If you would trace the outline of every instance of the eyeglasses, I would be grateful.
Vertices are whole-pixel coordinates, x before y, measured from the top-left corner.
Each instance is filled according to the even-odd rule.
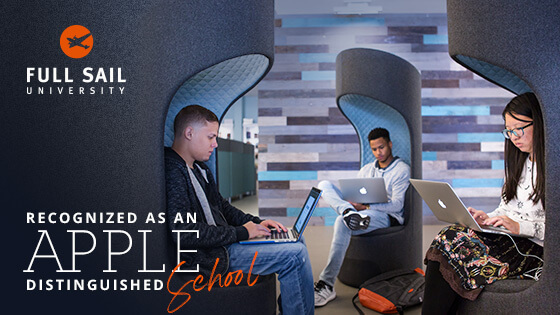
[[[511,129],[504,129],[502,132],[503,136],[507,139],[510,139],[511,135],[512,134],[516,136],[517,137],[522,137],[524,134],[524,129],[534,124],[532,122],[527,125],[523,127]]]

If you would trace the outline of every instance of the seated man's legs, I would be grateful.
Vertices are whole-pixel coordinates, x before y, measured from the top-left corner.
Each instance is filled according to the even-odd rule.
[[[387,214],[374,210],[364,210],[359,212],[370,217],[370,223],[366,230],[350,230],[344,223],[343,216],[339,215],[335,221],[334,227],[333,238],[327,264],[320,275],[319,280],[315,288],[315,306],[323,306],[336,297],[334,289],[334,283],[339,272],[352,235],[358,235],[368,233],[374,230],[390,226],[390,220]]]
[[[369,224],[370,218],[355,209],[351,203],[343,199],[341,192],[338,187],[334,185],[329,181],[322,181],[318,184],[318,188],[323,191],[322,196],[325,201],[340,215],[343,215],[344,221],[349,228],[353,230],[362,230],[367,228]]]
[[[322,280],[329,285],[333,286],[341,266],[352,235],[358,235],[368,233],[374,230],[391,226],[388,214],[373,210],[364,210],[359,212],[367,215],[371,218],[369,227],[364,230],[350,230],[343,222],[342,216],[338,216],[334,224],[333,240],[332,241],[327,264],[320,276],[320,280]]]
[[[352,230],[344,223],[343,214],[346,209],[354,209],[351,203],[342,199],[342,195],[339,189],[329,181],[321,181],[318,185],[319,189],[323,190],[322,198],[339,214],[335,222],[333,237],[327,265],[321,274],[320,279],[330,286],[334,285],[335,279],[338,274],[352,235],[358,235],[367,233],[377,229],[390,226],[390,221],[389,216],[385,213],[373,210],[363,210],[358,213],[369,216],[370,220],[370,224],[366,229]]]
[[[351,203],[347,201],[342,199],[342,194],[339,188],[334,185],[329,181],[324,180],[319,183],[317,187],[322,191],[322,197],[339,215],[343,214],[344,210],[349,209],[354,209]]]
[[[282,296],[282,309],[285,314],[314,314],[313,293],[313,277],[308,253],[304,242],[295,242],[297,243],[273,244],[264,244],[242,245],[235,243],[231,244],[228,248],[230,259],[229,271],[241,270],[248,273],[256,251],[258,253],[253,267],[252,274],[268,274],[277,273],[280,284],[280,289]]]

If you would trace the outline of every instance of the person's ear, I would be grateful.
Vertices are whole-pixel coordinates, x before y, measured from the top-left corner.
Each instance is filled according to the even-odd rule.
[[[391,150],[392,150],[392,144],[393,146],[392,141],[389,141],[388,145]]]
[[[183,134],[184,136],[187,140],[191,140],[193,136],[194,129],[191,126],[187,126],[185,129]]]

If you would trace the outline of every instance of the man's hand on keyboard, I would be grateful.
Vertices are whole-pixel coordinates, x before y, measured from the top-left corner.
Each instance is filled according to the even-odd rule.
[[[260,225],[261,225],[268,228],[269,229],[273,228],[279,231],[279,232],[282,231],[286,232],[287,230],[281,223],[273,220],[269,220],[269,219],[261,222]]]
[[[270,231],[267,227],[260,224],[257,224],[251,221],[249,221],[243,225],[247,230],[249,234],[249,239],[251,239],[263,236],[268,236],[270,235]]]

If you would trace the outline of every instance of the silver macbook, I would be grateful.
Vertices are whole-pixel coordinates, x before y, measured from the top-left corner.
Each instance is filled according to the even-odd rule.
[[[317,205],[321,195],[322,191],[314,187],[313,186],[292,228],[287,229],[287,232],[279,231],[273,229],[270,236],[256,238],[238,242],[241,244],[254,244],[275,243],[298,242],[303,233],[313,212]]]
[[[388,198],[384,180],[382,177],[370,177],[368,178],[362,178],[340,179],[339,184],[343,199],[349,201],[366,204],[373,203],[384,203],[388,202]]]
[[[484,226],[479,225],[469,212],[467,208],[450,185],[446,182],[440,182],[414,179],[410,179],[410,182],[426,203],[437,218],[442,221],[454,224],[459,224],[480,232],[492,233],[509,234],[513,236],[528,237],[532,236],[515,234],[508,230],[504,227]]]

